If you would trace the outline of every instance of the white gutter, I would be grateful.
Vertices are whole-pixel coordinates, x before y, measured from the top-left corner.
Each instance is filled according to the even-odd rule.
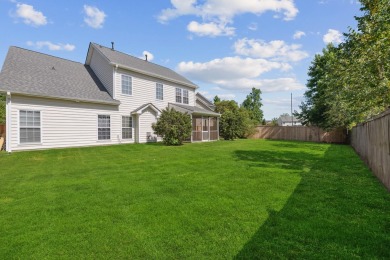
[[[121,102],[120,101],[116,102],[106,101],[94,100],[82,99],[70,98],[62,97],[48,96],[40,94],[36,94],[17,92],[12,93],[15,95],[17,95],[33,97],[45,98],[59,100],[71,101],[79,103],[79,102],[86,103],[100,104],[113,105],[120,105]]]

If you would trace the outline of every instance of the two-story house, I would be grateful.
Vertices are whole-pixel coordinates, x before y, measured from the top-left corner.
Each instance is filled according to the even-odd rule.
[[[85,64],[64,59],[17,47],[10,47],[0,74],[0,92],[6,93],[6,150],[10,151],[98,145],[154,142],[160,139],[152,130],[152,124],[156,122],[162,110],[166,108],[173,108],[178,111],[188,113],[192,116],[193,130],[191,141],[209,141],[218,139],[218,119],[220,115],[214,112],[212,103],[196,92],[197,85],[170,69],[126,54],[94,43],[90,43]]]

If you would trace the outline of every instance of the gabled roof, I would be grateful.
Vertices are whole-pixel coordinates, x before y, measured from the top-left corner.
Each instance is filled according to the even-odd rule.
[[[147,103],[139,107],[130,113],[135,114],[142,114],[142,111],[147,108],[151,108],[153,110],[158,114],[162,113],[161,112],[161,110],[156,107],[156,106],[151,103]]]
[[[110,104],[119,105],[120,102],[112,98],[89,66],[76,62],[33,51],[17,47],[11,46],[6,57],[0,76],[0,91],[9,92],[12,94],[22,94],[27,95],[88,102]]]
[[[169,108],[173,108],[178,111],[181,112],[186,112],[190,114],[206,115],[211,116],[217,116],[217,117],[221,116],[220,114],[213,111],[204,109],[196,106],[192,106],[174,103],[169,103],[168,106]]]
[[[189,87],[193,88],[197,88],[197,85],[170,69],[156,64],[149,61],[143,60],[116,50],[111,49],[95,43],[90,43],[90,44],[86,61],[86,64],[88,64],[90,58],[91,52],[91,47],[100,52],[107,60],[110,63],[114,66],[118,65],[121,68],[137,72],[143,74],[162,79],[176,83],[182,84]]]
[[[198,101],[207,107],[208,107],[213,110],[215,109],[215,105],[209,100],[208,99],[198,92],[196,94],[197,99],[196,97],[197,102]]]

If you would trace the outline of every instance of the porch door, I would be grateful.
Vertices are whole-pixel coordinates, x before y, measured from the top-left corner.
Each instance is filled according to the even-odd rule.
[[[192,122],[193,129],[192,134],[193,135],[192,138],[193,141],[202,141],[202,118],[200,117],[194,117],[193,115]]]
[[[203,117],[202,119],[203,125],[203,129],[202,134],[203,132],[202,138],[203,136],[202,140],[209,140],[209,118],[207,117]]]

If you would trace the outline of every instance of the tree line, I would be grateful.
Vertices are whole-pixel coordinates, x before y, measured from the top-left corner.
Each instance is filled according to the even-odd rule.
[[[307,90],[304,95],[306,100],[300,104],[301,113],[295,112],[295,114],[305,125],[315,125],[327,129],[342,127],[351,128],[358,123],[363,122],[388,108],[390,103],[390,0],[360,0],[363,16],[354,18],[358,23],[356,29],[350,28],[348,32],[344,33],[345,40],[337,46],[330,44],[319,54],[315,55],[308,72]]]

